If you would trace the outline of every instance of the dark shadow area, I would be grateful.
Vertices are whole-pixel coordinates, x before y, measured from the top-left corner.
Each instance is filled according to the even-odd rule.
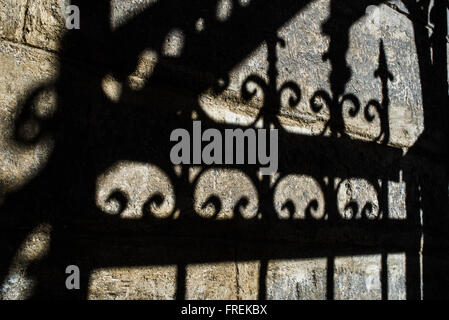
[[[417,195],[415,199],[416,203],[414,214],[420,214],[422,219],[424,240],[422,270],[423,299],[449,299],[449,294],[447,290],[449,279],[447,272],[447,260],[449,252],[447,233],[449,226],[449,186],[448,167],[449,133],[446,121],[448,117],[448,58],[447,54],[448,34],[448,1],[435,1],[433,8],[431,1],[405,1],[411,17],[414,22],[415,41],[419,59],[420,74],[423,96],[424,118],[424,131],[409,153],[405,162],[416,157],[426,156],[428,160],[421,168],[413,168],[413,193]]]
[[[92,270],[105,267],[177,264],[177,299],[185,298],[186,264],[260,260],[259,299],[265,299],[268,260],[328,257],[327,298],[334,299],[334,257],[373,254],[382,254],[382,299],[388,299],[387,253],[406,252],[406,295],[408,299],[430,298],[448,298],[449,278],[445,266],[449,265],[448,214],[448,129],[445,123],[448,115],[447,56],[447,1],[437,1],[430,15],[435,30],[430,37],[426,26],[429,3],[425,1],[406,1],[415,32],[422,87],[425,125],[424,132],[414,147],[404,157],[402,150],[390,146],[389,92],[388,85],[395,76],[389,69],[383,41],[379,39],[378,67],[372,78],[382,84],[382,96],[363,106],[356,95],[347,93],[346,87],[353,73],[346,60],[350,28],[365,15],[366,7],[384,2],[379,0],[332,1],[329,18],[322,27],[322,33],[330,38],[329,47],[322,57],[332,65],[329,76],[330,92],[317,88],[309,106],[314,113],[328,107],[330,117],[322,134],[311,136],[287,132],[278,121],[282,94],[290,93],[289,107],[294,108],[302,101],[302,90],[294,80],[278,84],[277,48],[286,45],[277,33],[280,27],[304,9],[309,1],[294,0],[272,1],[253,0],[245,7],[234,1],[232,15],[224,22],[216,20],[216,1],[161,0],[114,30],[110,25],[111,14],[109,1],[72,0],[81,10],[81,29],[68,31],[62,42],[59,76],[55,82],[38,88],[29,96],[17,121],[15,143],[32,145],[48,134],[55,139],[54,149],[44,169],[19,191],[9,194],[0,208],[0,284],[5,279],[10,264],[21,243],[35,226],[44,222],[52,225],[50,251],[46,258],[31,265],[29,272],[37,281],[33,298],[86,299],[89,276]],[[192,111],[196,112],[204,130],[214,128],[219,130],[254,127],[256,122],[247,127],[215,122],[199,106],[199,96],[211,88],[217,95],[228,88],[230,72],[264,42],[268,50],[267,80],[252,74],[243,82],[241,92],[243,99],[252,100],[256,89],[263,93],[263,105],[257,116],[265,128],[276,127],[279,131],[278,181],[272,184],[268,175],[260,179],[256,165],[203,165],[195,179],[189,179],[189,166],[183,165],[178,173],[170,160],[170,133],[177,128],[192,129]],[[166,201],[164,194],[154,194],[142,208],[143,218],[136,220],[121,219],[120,214],[108,215],[98,208],[95,196],[98,177],[117,162],[126,160],[150,163],[166,174],[174,188],[176,203],[171,216],[164,219],[155,218],[151,210]],[[249,205],[248,199],[242,197],[235,206],[233,218],[228,220],[206,219],[196,213],[193,202],[195,188],[201,176],[210,168],[233,168],[249,178],[257,192],[259,215],[250,219],[243,218],[242,210]],[[286,201],[282,206],[290,212],[291,219],[279,219],[274,203],[274,191],[282,179],[292,174],[308,175],[316,181],[324,196],[324,215],[316,218],[318,199],[308,202],[305,219],[293,219],[295,201]],[[376,190],[379,210],[376,214],[371,203],[348,203],[344,217],[338,207],[337,195],[345,180],[358,178],[366,180]],[[368,123],[378,116],[382,133],[372,141],[355,140],[346,135],[342,109],[345,102],[351,104],[350,117],[362,114]],[[143,89],[136,91],[127,86],[127,77],[136,70],[139,54],[146,49],[156,52],[159,59]],[[389,181],[406,183],[407,218],[402,220],[389,219]],[[57,92],[57,111],[48,119],[40,119],[34,114],[33,105],[37,95],[48,88]],[[184,41],[181,53],[175,57],[162,56],[166,35],[176,28],[183,31]],[[124,84],[119,101],[113,103],[103,92],[102,81],[109,73]],[[82,277],[81,290],[65,289],[65,267],[74,264],[80,267]],[[19,129],[34,117],[40,123],[40,133],[31,139],[23,139]],[[116,189],[108,198],[119,202],[122,212],[129,203],[129,195]],[[219,214],[223,200],[213,195],[207,202]],[[200,18],[205,20],[205,29],[199,33],[194,26]],[[420,253],[422,237],[424,244],[422,260]]]

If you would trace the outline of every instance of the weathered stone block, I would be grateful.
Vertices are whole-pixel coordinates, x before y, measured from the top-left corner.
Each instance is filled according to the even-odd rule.
[[[352,300],[374,300],[382,298],[382,285],[388,285],[388,299],[405,299],[405,256],[401,254],[388,255],[387,261],[388,275],[386,279],[387,283],[382,283],[381,270],[381,256],[377,255],[344,257],[337,257],[335,260],[334,277],[335,293],[335,299]]]
[[[267,298],[273,300],[319,300],[326,299],[326,258],[320,259],[298,260],[283,260],[269,261],[266,284],[267,288]]]
[[[65,25],[65,6],[68,1],[64,0],[30,0],[25,22],[25,33],[24,35],[26,42],[34,46],[54,51],[58,50],[60,47],[60,42],[66,30]]]
[[[96,270],[90,275],[89,292],[88,299],[97,300],[116,300],[169,300],[175,298],[176,288],[176,266],[153,266],[149,267],[136,267],[116,268],[102,269]]]
[[[254,300],[258,299],[259,295],[259,286],[258,279],[259,281],[260,263],[258,262],[251,261],[249,262],[236,262],[237,267],[238,297],[239,300]]]
[[[186,272],[186,299],[205,300],[215,300],[219,299],[230,300],[234,300],[238,298],[237,268],[235,263],[215,263],[213,264],[189,265],[188,264]]]
[[[0,37],[10,40],[16,41],[20,41],[22,39],[22,35],[25,15],[27,0],[0,0],[0,7],[2,8],[0,12]]]

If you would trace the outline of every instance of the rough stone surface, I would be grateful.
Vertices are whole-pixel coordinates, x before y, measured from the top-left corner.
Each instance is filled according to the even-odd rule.
[[[49,250],[51,237],[50,236],[51,226],[46,224],[42,224],[33,229],[26,239],[25,239],[14,257],[10,267],[9,272],[4,281],[0,286],[0,299],[7,300],[27,299],[28,297],[32,296],[33,290],[36,284],[34,279],[29,274],[27,270],[30,265],[31,264],[40,260],[45,257]]]
[[[335,299],[340,300],[366,300],[381,299],[381,288],[382,288],[380,271],[381,269],[381,255],[373,255],[370,256],[337,257],[335,260]],[[389,287],[388,298],[394,300],[401,299],[405,299],[403,288],[405,288],[405,257],[402,255],[389,255],[387,260],[388,270],[388,289]]]
[[[4,38],[10,40],[16,41],[20,41],[22,37],[26,6],[27,0],[0,0],[0,6],[2,9],[0,12],[0,38]]]
[[[24,35],[26,42],[34,46],[50,50],[58,50],[60,46],[60,42],[66,30],[65,27],[65,15],[64,10],[67,0],[33,0],[29,1],[28,14],[25,21],[25,33]]]
[[[13,124],[25,99],[36,88],[47,87],[35,100],[35,112],[44,118],[53,114],[57,98],[51,84],[56,79],[60,62],[56,54],[66,33],[63,10],[68,0],[30,0],[27,11],[26,1],[0,0],[0,44],[0,207],[5,197],[27,184],[44,167],[52,151],[52,137],[47,137],[31,148],[12,143]],[[423,130],[423,111],[417,58],[412,25],[402,1],[389,1],[389,5],[371,6],[349,31],[349,46],[345,59],[351,70],[351,77],[343,94],[355,94],[363,107],[372,99],[382,102],[382,82],[373,75],[379,66],[380,43],[382,39],[388,71],[395,77],[388,82],[389,102],[387,119],[390,132],[389,141],[378,141],[406,150],[416,142]],[[322,132],[330,113],[325,108],[317,114],[310,109],[310,100],[315,92],[322,89],[332,95],[329,77],[332,62],[323,58],[330,44],[328,35],[323,35],[322,26],[330,16],[330,0],[318,0],[312,2],[300,13],[284,24],[277,34],[286,41],[284,47],[277,45],[277,88],[290,79],[301,88],[302,100],[294,109],[287,106],[288,93],[284,91],[279,117],[281,125],[291,133],[318,137]],[[152,164],[122,159],[98,175],[95,198],[98,209],[108,217],[118,215],[120,203],[108,198],[112,191],[119,189],[131,198],[128,206],[119,216],[125,220],[141,219],[144,202],[156,193],[165,196],[162,204],[149,208],[155,217],[163,219],[171,214],[176,202],[173,186],[165,171]],[[259,217],[261,201],[249,177],[235,169],[208,169],[196,180],[202,168],[190,168],[189,182],[196,181],[192,201],[196,213],[203,218],[232,219],[239,200],[246,197],[248,202],[241,215],[246,219]],[[174,299],[176,292],[178,266],[174,265],[98,268],[90,276],[88,298],[93,299]],[[226,261],[228,262],[186,264],[186,299],[257,299],[259,292],[259,275],[262,261]],[[260,89],[252,101],[243,101],[241,87],[248,76],[256,75],[267,82],[267,44],[262,44],[231,71],[229,88],[219,95],[206,91],[198,98],[202,111],[219,123],[248,125],[255,120],[265,97]],[[268,299],[327,299],[327,258],[270,260],[267,264],[266,291]],[[345,219],[362,219],[362,207],[369,206],[368,219],[385,218],[400,220],[407,218],[405,181],[381,181],[389,186],[387,197],[389,211],[383,214],[374,181],[336,177],[338,213]],[[381,255],[335,256],[334,299],[381,299]],[[325,198],[319,181],[308,175],[292,174],[287,176],[270,178],[273,185],[277,183],[272,200],[279,219],[306,219],[308,204],[313,200],[318,201],[312,219],[325,219]],[[7,278],[0,286],[0,299],[27,298],[32,292],[34,285],[25,268],[31,262],[42,258],[47,252],[51,227],[44,225],[36,228],[24,242],[13,261]],[[127,77],[129,88],[110,74],[103,78],[101,89],[109,107],[122,100],[128,88],[137,92],[144,88],[160,56],[152,50],[143,50],[137,58],[136,70]],[[352,118],[344,105],[345,128],[352,139],[370,141],[379,135],[382,125],[378,114],[371,123],[363,118],[363,111]],[[156,4],[156,0],[113,0],[111,4],[111,29],[115,30],[129,21],[141,11]],[[389,254],[387,258],[388,272],[388,299],[405,299],[405,257],[401,254]],[[182,53],[183,34],[177,31],[168,34],[161,53],[173,60]],[[216,20],[224,22],[232,16],[231,1],[219,1]],[[212,195],[222,200],[220,212],[206,200]],[[31,122],[22,134],[32,136],[37,128]],[[199,20],[195,26],[200,33],[207,26],[207,22]],[[293,202],[293,213],[284,205],[288,199]],[[360,205],[356,211],[350,204],[355,202]],[[237,248],[230,244],[230,253]],[[249,2],[241,0],[242,7]],[[345,163],[344,155],[338,161]]]
[[[355,94],[363,107],[372,99],[382,102],[381,80],[373,75],[379,64],[380,40],[384,42],[387,66],[394,79],[388,82],[390,97],[388,112],[388,124],[391,131],[388,143],[409,148],[416,141],[423,128],[421,89],[419,83],[417,55],[413,40],[413,30],[411,21],[403,14],[386,5],[368,6],[365,16],[361,17],[350,29],[350,44],[347,54],[347,62],[353,74],[343,94]],[[322,26],[326,21],[330,12],[329,0],[321,0],[313,2],[280,29],[279,36],[285,40],[285,48],[277,48],[279,76],[277,80],[278,86],[290,80],[297,83],[302,92],[302,98],[300,104],[292,110],[287,105],[288,92],[284,94],[280,116],[288,130],[309,130],[313,134],[319,134],[324,128],[324,124],[330,115],[325,107],[318,114],[311,111],[310,100],[315,92],[322,89],[331,94],[329,82],[330,62],[323,59],[329,44],[328,36],[322,34]],[[63,0],[45,0],[44,5],[39,1],[31,1],[26,23],[25,37],[30,44],[47,49],[58,50],[58,44],[65,32],[64,21],[60,13],[64,5]],[[213,119],[222,120],[220,113],[215,112],[215,108],[236,110],[240,112],[242,108],[234,99],[225,99],[226,96],[240,97],[244,80],[250,75],[256,75],[267,80],[267,44],[263,44],[230,73],[229,88],[223,93],[223,97],[213,97],[211,102],[201,105]],[[359,112],[355,117],[348,115],[350,104],[345,104],[344,115],[346,129],[353,137],[371,140],[381,133],[381,125],[379,114],[370,122],[363,118],[363,112]],[[151,7],[156,2],[149,1],[113,1],[111,5],[111,27],[121,25],[143,10]],[[168,44],[168,56],[176,56],[176,44],[180,35],[175,34],[167,34]],[[263,95],[260,89],[254,102],[256,108],[260,108]],[[254,120],[255,114],[251,115],[251,110],[243,110],[250,118],[246,121]],[[205,94],[202,101],[212,99]],[[221,5],[227,7],[225,0]]]
[[[217,264],[191,265],[187,266],[186,287],[186,298],[189,299],[209,300],[220,299],[228,299],[233,300],[237,299],[237,268],[235,263],[219,263]]]
[[[31,147],[17,144],[12,139],[15,128],[13,124],[19,114],[21,105],[26,97],[36,88],[47,85],[52,83],[57,75],[58,59],[54,56],[46,52],[4,42],[0,42],[0,129],[2,133],[0,140],[0,180],[2,184],[1,193],[15,190],[31,179],[44,165],[52,149],[52,137],[43,138],[41,142]],[[43,113],[47,110],[54,108],[54,100],[50,99],[51,93],[35,98],[41,103],[36,103],[37,108]]]
[[[134,267],[120,268],[102,269],[96,270],[91,274],[89,283],[90,289],[88,298],[92,300],[142,300],[167,300],[174,299],[176,288],[176,266],[153,266],[151,267]]]
[[[272,261],[269,263],[267,281],[268,294],[267,298],[277,300],[319,300],[326,299],[326,259],[313,259],[315,260],[281,261]]]
[[[158,2],[158,0],[112,0],[111,3],[111,24],[113,29],[114,29],[130,20],[134,16]]]

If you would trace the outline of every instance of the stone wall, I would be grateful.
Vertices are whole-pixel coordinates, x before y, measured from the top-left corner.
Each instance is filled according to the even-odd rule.
[[[180,115],[224,126],[263,126],[259,116],[270,90],[291,82],[279,95],[279,108],[275,117],[290,143],[311,143],[313,156],[305,159],[330,159],[329,169],[315,170],[315,163],[289,161],[295,153],[282,155],[279,174],[270,177],[272,202],[276,217],[281,221],[296,223],[313,219],[323,224],[311,223],[306,236],[299,236],[305,247],[291,233],[284,235],[274,229],[266,232],[267,238],[234,239],[230,234],[206,234],[202,239],[217,246],[217,255],[197,253],[193,259],[162,259],[157,263],[128,261],[128,255],[152,255],[151,244],[115,244],[109,249],[124,253],[120,264],[98,262],[109,252],[81,260],[91,267],[85,281],[88,299],[175,299],[181,282],[187,299],[258,299],[262,289],[267,299],[406,299],[408,254],[412,252],[420,265],[422,247],[419,219],[410,206],[415,196],[407,194],[410,171],[426,157],[404,161],[425,130],[423,95],[414,23],[406,5],[399,1],[365,1],[344,5],[343,1],[317,0],[278,8],[273,14],[273,39],[264,39],[258,34],[264,14],[250,18],[257,44],[227,53],[226,46],[246,46],[239,40],[252,37],[251,26],[231,25],[260,1],[217,0],[215,21],[208,5],[182,23],[176,19],[183,16],[182,10],[164,10],[159,0],[111,0],[109,21],[95,23],[95,4],[89,12],[81,7],[81,30],[66,30],[63,9],[70,0],[0,0],[0,146],[0,207],[5,203],[2,220],[17,227],[30,224],[21,239],[13,229],[3,230],[6,256],[0,294],[3,299],[29,298],[43,285],[35,266],[44,260],[42,273],[62,272],[59,267],[45,267],[58,256],[54,238],[75,219],[58,219],[59,207],[77,208],[78,195],[68,192],[64,201],[50,191],[65,187],[64,170],[60,171],[61,186],[52,186],[45,198],[21,199],[35,209],[15,217],[8,204],[15,195],[41,177],[58,152],[60,130],[77,130],[86,123],[88,139],[96,126],[105,126],[105,131],[87,143],[85,165],[66,176],[75,179],[94,162],[96,153],[89,148],[109,134],[121,136],[151,151],[156,160],[140,157],[139,152],[117,153],[116,161],[96,172],[96,184],[88,188],[99,214],[132,223],[144,218],[143,208],[147,200],[156,194],[164,195],[162,201],[149,209],[156,218],[176,220],[184,214],[178,195],[180,186],[172,178],[187,176],[193,190],[192,207],[198,217],[226,222],[234,220],[240,198],[248,199],[241,212],[244,219],[260,219],[265,201],[254,184],[254,177],[236,168],[174,167],[158,165],[168,157],[165,148],[125,130],[126,126],[109,127],[108,115],[121,117],[129,127],[145,125],[146,118],[132,115],[151,104],[163,124]],[[27,144],[15,141],[17,123],[31,98],[38,121],[27,123],[19,134],[38,138]],[[145,23],[152,18],[168,24],[161,26],[164,37],[145,48]],[[348,221],[350,228],[338,223],[331,233],[325,225],[331,219],[326,188],[335,189],[336,209],[340,220]],[[158,235],[156,230],[155,240],[158,254],[169,256],[171,237],[191,239],[193,235]],[[333,127],[331,107],[317,108],[327,100],[341,100],[343,128]],[[237,37],[207,42],[201,35],[230,27]],[[40,120],[50,119],[59,114],[58,123],[39,136]],[[262,249],[269,240],[275,244],[264,254],[246,253],[258,240]],[[228,70],[223,88],[214,91],[213,84],[221,70]],[[110,196],[116,189],[127,195],[126,208]],[[79,243],[88,243],[89,232],[94,232],[96,241],[103,242],[101,234],[88,227]],[[76,105],[60,94],[71,90],[84,105]],[[45,219],[45,203],[61,202],[60,206]],[[79,111],[79,120],[60,115],[63,108]],[[289,98],[294,97],[296,87],[302,92],[300,102],[289,106]],[[291,246],[290,253],[276,254],[275,246]],[[198,52],[204,63],[190,62],[192,52]],[[402,227],[402,222],[414,232],[413,243],[407,244],[409,229]],[[340,149],[333,141],[348,141],[350,148]],[[209,201],[212,195],[222,201],[218,207]],[[102,33],[102,25],[110,26],[110,33]],[[351,227],[361,229],[352,239]],[[421,283],[420,270],[415,270],[417,283]],[[444,164],[430,160],[434,169]],[[390,221],[369,229],[380,220]],[[111,151],[98,146],[98,153]],[[115,237],[105,230],[104,238]],[[353,147],[355,156],[345,153]],[[156,101],[150,95],[155,93],[160,95]],[[134,61],[127,61],[128,55],[134,55]],[[76,163],[63,168],[70,171]],[[438,149],[429,142],[429,150]],[[255,96],[246,96],[255,89]],[[83,214],[79,221],[88,221]]]

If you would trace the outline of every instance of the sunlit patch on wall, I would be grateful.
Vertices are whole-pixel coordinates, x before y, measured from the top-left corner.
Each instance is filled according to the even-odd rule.
[[[247,126],[253,123],[257,116],[258,111],[254,108],[245,108],[244,104],[236,99],[224,96],[211,96],[208,92],[199,97],[199,104],[205,113],[214,120],[220,123],[239,125]]]
[[[146,49],[139,54],[136,70],[130,75],[128,77],[128,85],[131,89],[136,91],[141,90],[145,87],[147,81],[151,76],[158,61],[158,55],[154,50]]]
[[[176,290],[176,279],[177,267],[173,265],[165,266],[152,266],[96,269],[90,275],[89,279],[88,300],[170,300],[175,298]]]
[[[378,300],[382,298],[381,267],[381,255],[365,255],[361,256],[339,257],[335,258],[334,275],[334,299],[339,300]]]
[[[188,169],[188,179],[190,183],[193,183],[198,176],[201,172],[202,171],[202,167],[198,166],[190,166]]]
[[[144,215],[150,215],[157,218],[166,218],[171,216],[175,207],[175,200],[174,189],[169,177],[160,169],[155,165],[144,163],[125,161],[120,161],[100,175],[97,180],[96,197],[96,206],[106,214],[115,215],[119,215],[123,218],[140,218]]]
[[[35,177],[45,166],[54,149],[54,140],[53,133],[44,122],[51,119],[57,108],[57,101],[55,89],[52,86],[39,88],[34,97],[23,109],[15,108],[12,112],[4,109],[0,109],[0,117],[2,120],[0,123],[0,130],[2,133],[0,136],[0,180],[2,187],[0,194],[5,194],[19,190],[21,188]],[[19,104],[24,102],[19,100]]]
[[[20,117],[17,124],[18,128],[18,139],[31,145],[40,139],[42,139],[46,129],[45,126],[40,123],[52,118],[56,112],[57,108],[57,95],[56,88],[52,85],[39,87],[30,101],[26,104],[20,112]]]
[[[235,262],[224,262],[222,263],[200,264],[191,264],[186,267],[186,299],[212,300],[219,299],[229,300],[238,298],[238,270]]]
[[[184,45],[185,38],[184,33],[183,31],[177,28],[173,28],[167,35],[163,43],[162,52],[163,55],[169,57],[178,57],[181,55]]]
[[[196,21],[195,25],[195,29],[197,32],[201,32],[204,31],[205,27],[205,22],[204,18],[200,18]]]
[[[324,218],[324,196],[319,183],[312,177],[300,175],[289,175],[281,179],[281,180],[277,185],[274,194],[274,206],[280,219],[302,219],[307,218],[320,219]]]
[[[0,287],[0,300],[8,300],[27,299],[33,294],[33,290],[36,284],[36,280],[29,275],[27,271],[28,267],[34,262],[36,262],[44,258],[48,253],[50,249],[50,238],[51,226],[47,224],[41,224],[34,228],[26,237],[17,251],[11,263],[8,273]]]
[[[258,193],[251,180],[243,173],[237,170],[231,169],[210,169],[201,173],[195,185],[194,198],[194,207],[196,212],[201,216],[205,218],[228,219],[234,218],[235,219],[241,218],[248,219],[254,218],[258,212]]]
[[[379,212],[378,195],[376,189],[371,183],[363,179],[354,178],[352,179],[347,179],[338,183],[337,199],[338,203],[338,208],[341,216],[345,219],[375,219],[379,217]]]
[[[385,278],[382,277],[382,255],[378,254],[370,255],[363,255],[343,257],[336,257],[334,269],[334,298],[338,300],[373,300],[382,298],[382,288],[386,289],[388,299],[397,300],[402,300],[406,298],[406,258],[404,253],[386,254],[386,267]]]
[[[233,0],[218,0],[217,3],[217,9],[216,14],[217,20],[223,22],[229,19],[232,13],[233,7]]]
[[[238,1],[240,5],[240,6],[245,7],[249,5],[251,1],[252,0],[240,0]]]
[[[279,260],[271,260],[268,262],[266,279],[267,299],[272,300],[322,300],[326,299],[327,276],[326,267],[326,258],[319,258],[315,259]]]
[[[293,81],[301,90],[301,98],[298,104],[291,106],[288,101],[292,96],[291,90],[282,91],[280,106],[281,124],[288,132],[299,132],[309,135],[316,135],[321,134],[330,115],[326,102],[316,93],[321,90],[330,91],[330,85],[328,79],[331,70],[329,62],[322,59],[322,54],[328,49],[329,39],[322,32],[322,26],[328,18],[329,11],[329,1],[311,1],[299,12],[288,21],[279,29],[278,36],[286,42],[281,46],[279,42],[276,48],[277,62],[276,66],[278,73],[277,84],[278,88],[289,81]],[[313,103],[323,106],[320,108],[312,108]]]
[[[424,128],[424,120],[421,83],[413,23],[407,16],[390,8],[384,4],[376,6],[368,6],[365,15],[351,26],[349,34],[349,46],[346,56],[346,61],[351,68],[352,74],[346,86],[346,93],[353,93],[359,98],[361,108],[356,118],[345,115],[347,129],[368,139],[372,139],[387,131],[389,136],[381,135],[381,141],[394,145],[409,147],[413,145],[421,134]],[[371,105],[370,112],[374,119],[368,122],[364,115],[365,109],[372,101],[377,102],[381,108],[376,109]],[[369,43],[378,44],[369,50],[366,49]],[[403,52],[408,54],[397,54]]]
[[[121,26],[125,24],[140,13],[154,5],[160,1],[158,0],[141,0],[137,1],[121,0],[110,0],[111,14],[111,21],[110,21],[112,29],[114,30]]]
[[[393,253],[387,255],[387,264],[388,272],[387,270],[388,284],[388,300],[405,300],[406,298],[406,253]]]
[[[398,182],[392,181],[388,181],[388,209],[389,207],[388,218],[393,219],[403,220],[407,218],[406,195],[406,183],[402,179],[402,171],[400,171],[400,178]]]
[[[245,58],[234,68],[230,71],[228,79],[217,79],[217,86],[220,88],[217,93],[216,90],[207,90],[199,96],[199,105],[207,115],[215,121],[222,123],[245,125],[251,124],[256,121],[260,110],[263,105],[265,92],[255,83],[250,81],[244,82],[250,76],[255,75],[264,81],[268,80],[266,74],[268,67],[266,60],[266,45],[260,44],[249,56]],[[244,97],[243,89],[251,93],[248,97]]]
[[[102,78],[101,85],[103,92],[110,101],[115,103],[119,102],[122,92],[123,84],[116,79],[111,74],[107,74],[103,79]]]

